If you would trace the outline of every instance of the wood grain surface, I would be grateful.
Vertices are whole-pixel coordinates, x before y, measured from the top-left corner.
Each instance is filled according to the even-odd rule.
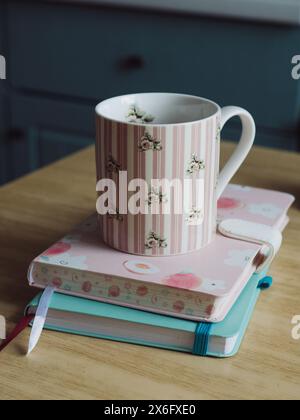
[[[292,317],[300,312],[300,226],[299,201],[290,212],[291,222],[285,233],[284,244],[271,269],[275,283],[273,288],[262,294],[239,354],[231,359],[221,360],[204,358],[168,351],[50,332],[44,332],[38,348],[29,358],[24,356],[29,333],[28,329],[0,355],[0,399],[243,399],[300,399],[300,342],[292,339]],[[0,189],[0,314],[6,317],[9,331],[21,317],[25,306],[37,291],[27,286],[26,271],[32,259],[96,209],[94,149],[90,148],[80,153],[5,186]],[[291,193],[300,198],[300,155],[260,148],[254,148],[234,181],[241,184],[274,189]],[[227,143],[222,146],[222,161],[226,160],[234,147]]]

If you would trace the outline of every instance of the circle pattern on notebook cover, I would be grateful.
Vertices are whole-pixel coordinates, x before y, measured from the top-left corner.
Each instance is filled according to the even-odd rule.
[[[136,274],[141,274],[146,275],[155,274],[160,272],[159,268],[154,265],[151,263],[139,260],[129,260],[124,263],[125,268],[129,271]]]
[[[241,201],[234,198],[226,197],[221,197],[218,201],[217,208],[218,206],[218,210],[232,210],[242,208],[245,206]]]

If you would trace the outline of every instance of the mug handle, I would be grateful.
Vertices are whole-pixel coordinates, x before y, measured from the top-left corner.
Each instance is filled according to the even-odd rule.
[[[242,133],[241,138],[233,154],[221,172],[219,178],[217,188],[217,199],[219,199],[232,178],[235,174],[249,153],[254,142],[255,137],[256,133],[256,128],[254,120],[250,113],[242,108],[233,106],[228,106],[221,109],[221,131],[225,124],[232,118],[238,116],[240,117],[242,124]]]

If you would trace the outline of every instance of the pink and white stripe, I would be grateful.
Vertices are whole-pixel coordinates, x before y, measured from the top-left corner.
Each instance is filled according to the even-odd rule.
[[[219,147],[218,130],[220,115],[216,114],[212,117],[196,123],[160,126],[119,123],[97,116],[97,135],[96,150],[97,180],[105,178],[113,178],[116,182],[119,189],[117,172],[112,174],[107,171],[107,163],[110,155],[117,161],[122,171],[128,171],[128,182],[134,179],[144,179],[150,187],[152,179],[180,179],[183,185],[185,179],[192,178],[187,173],[188,166],[193,154],[204,161],[206,168],[191,176],[204,180],[204,200],[203,205],[204,219],[202,224],[192,227],[187,221],[187,214],[176,215],[173,211],[170,215],[134,215],[130,214],[122,215],[122,218],[105,216],[99,216],[99,225],[102,237],[109,246],[125,252],[138,255],[159,256],[177,255],[196,251],[207,245],[213,239],[216,229],[216,214],[217,210],[216,193],[216,186],[219,170]],[[155,150],[141,151],[139,147],[140,141],[146,132],[161,141],[162,150]],[[199,192],[194,184],[193,191],[184,195],[186,203],[182,203],[183,208],[192,207],[196,204]],[[165,246],[146,247],[147,239],[152,232],[159,237],[167,240]],[[174,209],[175,199],[172,193],[171,209]]]

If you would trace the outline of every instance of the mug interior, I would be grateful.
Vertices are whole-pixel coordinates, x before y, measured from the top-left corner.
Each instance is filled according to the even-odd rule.
[[[139,94],[122,96],[109,99],[99,104],[96,108],[97,114],[107,119],[113,120],[118,122],[125,123],[155,125],[183,124],[198,121],[212,117],[219,111],[219,106],[213,102],[199,97],[187,95],[167,93],[146,93],[144,94]]]

